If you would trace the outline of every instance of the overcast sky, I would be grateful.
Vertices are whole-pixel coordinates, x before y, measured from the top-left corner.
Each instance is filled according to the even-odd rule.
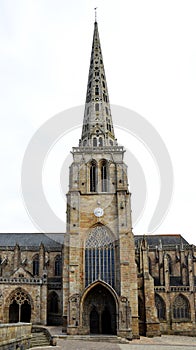
[[[0,150],[1,172],[1,209],[0,232],[38,232],[38,228],[33,225],[26,211],[21,194],[21,165],[26,148],[32,136],[40,126],[56,114],[67,109],[84,104],[93,33],[94,7],[98,5],[98,22],[105,68],[111,104],[126,107],[140,114],[157,130],[168,149],[173,165],[175,181],[173,199],[167,216],[154,233],[181,233],[190,243],[196,244],[195,219],[196,201],[196,190],[195,181],[196,177],[195,154],[196,145],[195,130],[196,106],[195,102],[196,90],[196,20],[196,0],[166,0],[162,1],[152,0],[106,0],[82,0],[78,1],[62,0],[0,0],[0,100],[1,122]],[[61,219],[65,220],[66,203],[59,186],[59,175],[63,160],[67,157],[72,146],[77,146],[81,130],[78,128],[59,141],[48,156],[43,173],[43,184],[46,197],[52,209]],[[141,218],[134,226],[134,234],[146,234],[149,221],[155,207],[158,194],[158,174],[146,163],[154,165],[147,150],[142,149],[141,165],[146,173],[148,196],[145,209]],[[116,135],[120,143],[127,145],[127,139],[121,130],[116,127]],[[129,183],[133,198],[138,195]],[[153,190],[152,182],[156,183],[156,191]],[[136,157],[142,145],[138,145]],[[129,172],[131,179],[131,168]]]

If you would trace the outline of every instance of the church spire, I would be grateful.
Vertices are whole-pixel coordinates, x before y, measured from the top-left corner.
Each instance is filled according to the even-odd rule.
[[[95,16],[94,31],[90,64],[87,88],[84,116],[82,134],[79,146],[86,147],[105,147],[114,146],[118,144],[115,138],[113,126],[107,86],[100,41],[99,36],[97,19],[96,8],[95,10]]]

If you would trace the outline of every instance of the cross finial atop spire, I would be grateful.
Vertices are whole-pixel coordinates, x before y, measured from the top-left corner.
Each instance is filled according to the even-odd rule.
[[[97,21],[97,7],[94,8],[95,12],[95,24]]]

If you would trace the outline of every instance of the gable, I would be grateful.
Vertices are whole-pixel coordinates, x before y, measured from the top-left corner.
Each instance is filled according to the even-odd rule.
[[[27,278],[31,278],[32,276],[32,274],[31,273],[27,271],[21,266],[22,267],[19,267],[16,271],[12,272],[14,273],[10,276],[18,278],[20,277]]]

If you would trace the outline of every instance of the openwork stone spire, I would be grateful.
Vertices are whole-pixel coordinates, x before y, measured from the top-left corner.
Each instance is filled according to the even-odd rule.
[[[114,133],[110,105],[106,79],[100,42],[97,21],[95,21],[94,26],[94,31],[92,48],[90,65],[87,89],[84,117],[82,134],[79,146],[86,147],[93,147],[116,146],[117,144]]]

